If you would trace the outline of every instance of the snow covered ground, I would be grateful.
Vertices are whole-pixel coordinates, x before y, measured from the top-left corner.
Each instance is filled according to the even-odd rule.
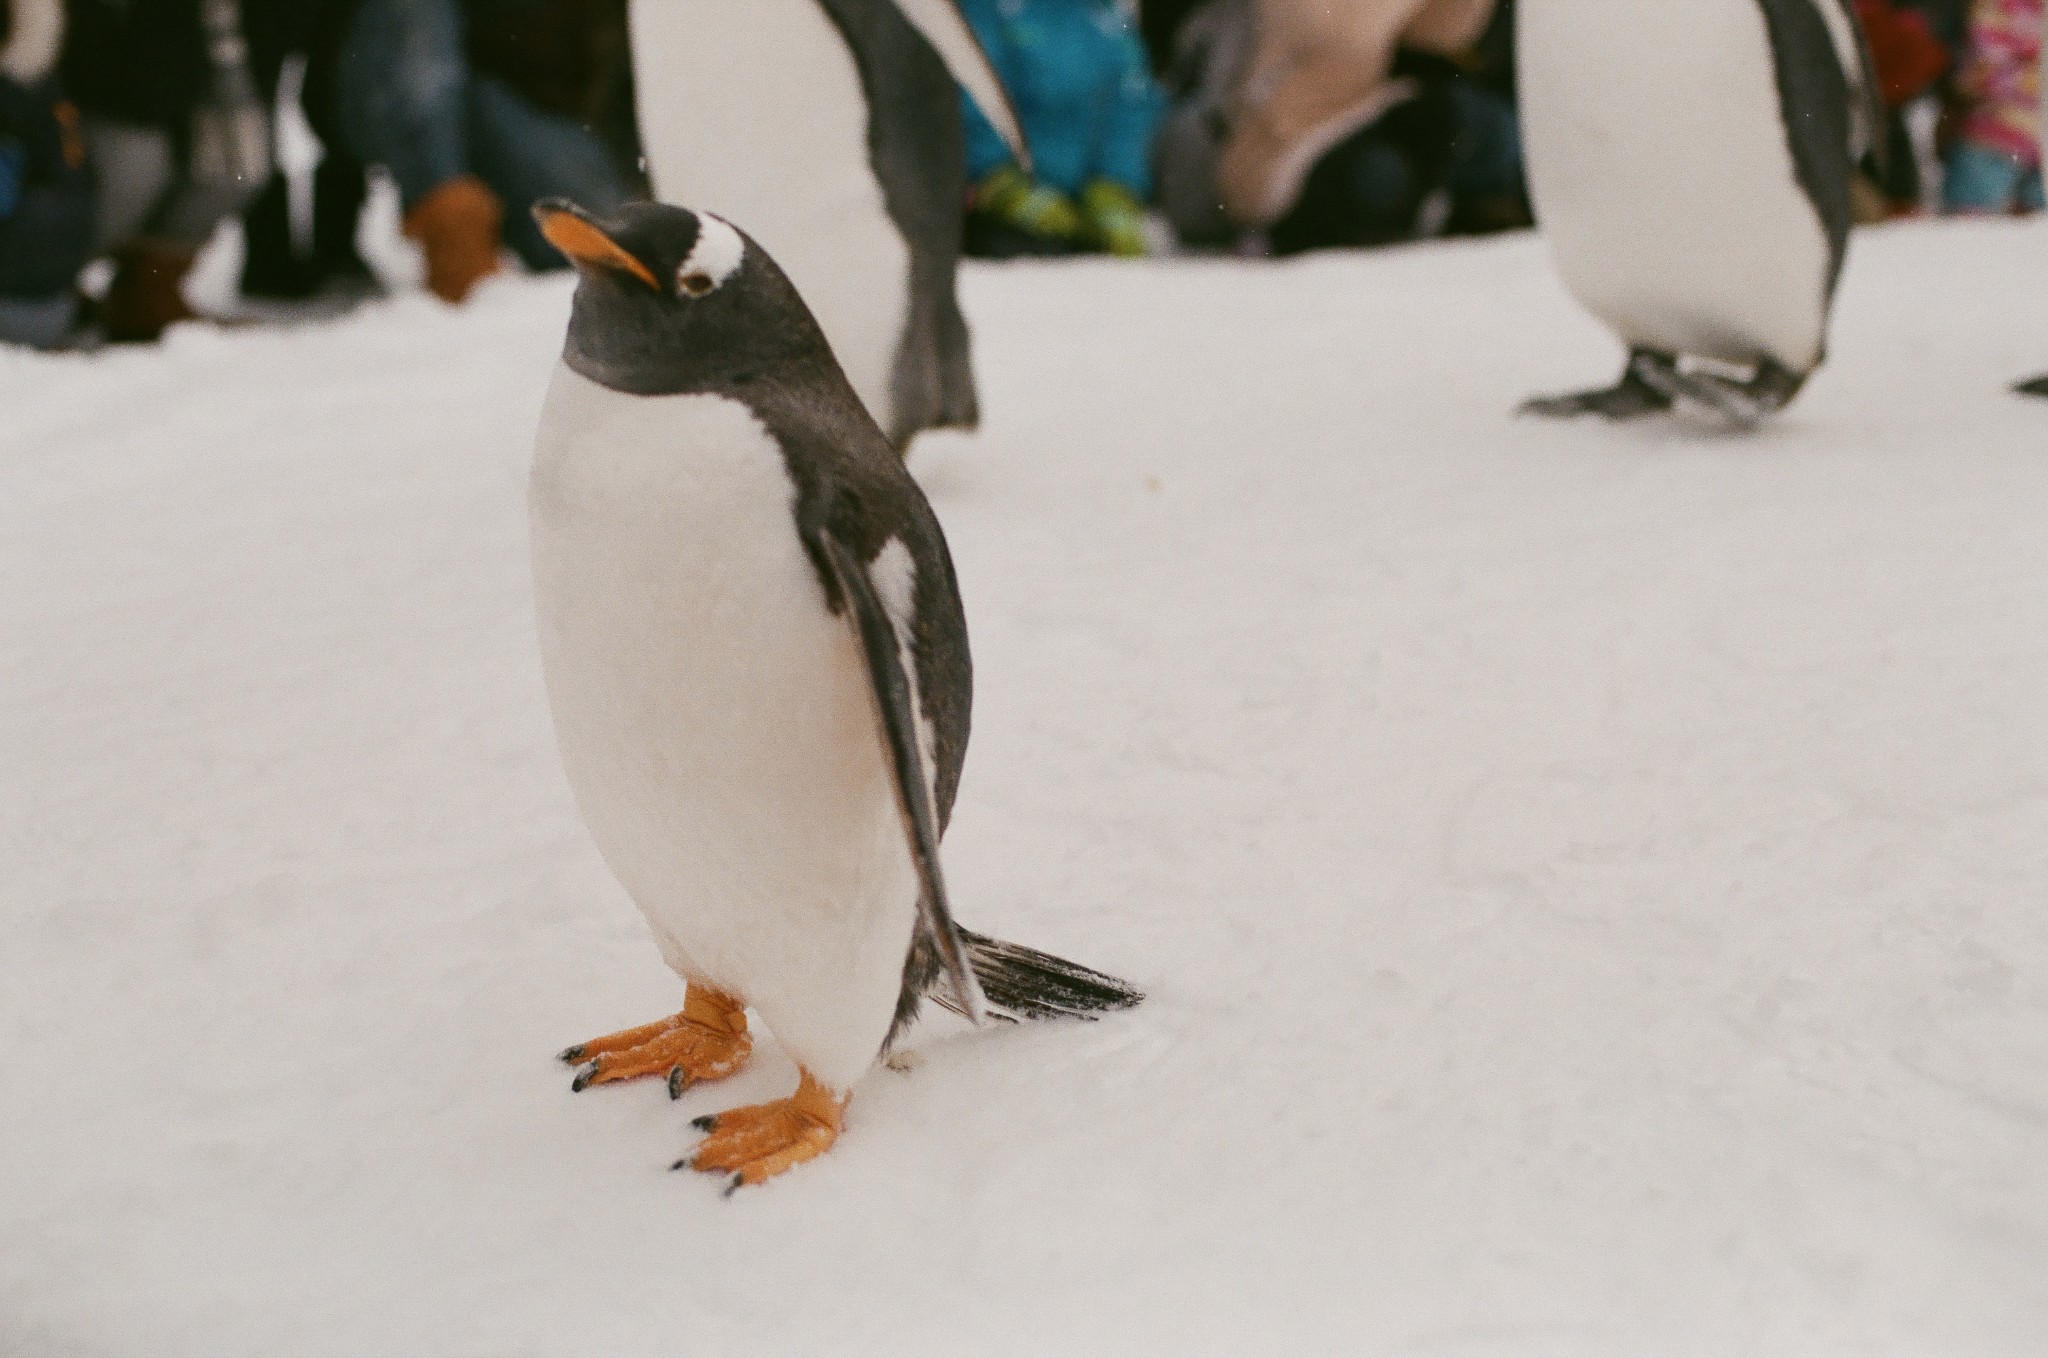
[[[783,1091],[791,1070],[772,1045],[744,1077],[670,1101],[654,1084],[570,1094],[558,1047],[675,1009],[679,990],[577,824],[547,729],[526,594],[523,465],[569,296],[565,279],[505,283],[458,312],[413,296],[297,331],[178,331],[164,348],[83,359],[0,355],[0,1052],[0,1351],[10,1358],[747,1354],[2037,1355],[2048,1351],[2048,408],[2002,390],[2048,363],[2048,225],[1948,225],[1868,233],[1855,247],[1830,365],[1790,416],[1750,439],[1691,423],[1545,425],[1511,418],[1518,397],[1611,378],[1618,354],[1558,289],[1533,238],[1272,265],[1083,263],[975,269],[967,280],[990,422],[980,437],[930,439],[914,459],[953,540],[977,649],[976,734],[947,864],[963,919],[1138,979],[1149,1004],[1096,1027],[923,1031],[915,1071],[873,1073],[826,1160],[726,1202],[714,1180],[669,1172],[696,1114]]]

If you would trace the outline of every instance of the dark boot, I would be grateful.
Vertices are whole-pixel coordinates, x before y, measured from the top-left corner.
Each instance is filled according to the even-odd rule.
[[[115,251],[116,274],[98,309],[99,323],[108,341],[118,343],[146,343],[156,341],[170,325],[198,318],[182,295],[182,285],[198,253],[192,247],[140,238]]]

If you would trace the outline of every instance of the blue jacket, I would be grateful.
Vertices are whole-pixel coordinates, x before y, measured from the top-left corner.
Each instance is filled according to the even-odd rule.
[[[59,114],[60,101],[53,80],[26,87],[0,74],[0,298],[41,298],[66,290],[90,255],[93,239],[94,196],[91,177],[83,165],[75,138],[66,132]]]
[[[1153,80],[1141,38],[1115,0],[960,0],[960,6],[1011,96],[1034,159],[1037,180],[1071,195],[1098,177],[1118,182],[1143,199],[1150,194],[1150,140],[1163,111],[1163,97]],[[1012,159],[1005,144],[971,100],[965,100],[967,171],[972,183]]]

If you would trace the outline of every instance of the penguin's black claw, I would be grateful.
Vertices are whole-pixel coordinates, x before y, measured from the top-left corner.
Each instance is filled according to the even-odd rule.
[[[583,1043],[565,1049],[558,1054],[558,1059],[564,1063],[573,1065],[582,1059],[585,1049]]]
[[[2040,377],[2018,383],[2013,389],[2017,394],[2039,397],[2048,397],[2048,374]]]
[[[1558,396],[1529,398],[1519,406],[1517,413],[1552,418],[1573,418],[1586,415],[1596,415],[1608,420],[1619,422],[1664,412],[1670,408],[1670,401],[1648,387],[1625,383],[1612,388]]]
[[[667,1077],[667,1090],[672,1101],[679,1100],[688,1085],[687,1072],[681,1064],[671,1068]]]
[[[1670,410],[1676,395],[1669,383],[1675,374],[1676,358],[1660,351],[1637,349],[1631,351],[1619,381],[1613,387],[1550,397],[1531,398],[1521,405],[1517,412],[1561,419],[1596,414],[1610,421],[1625,421]]]
[[[714,1130],[718,1119],[718,1114],[709,1114],[693,1119],[689,1126],[698,1131],[708,1133]]]
[[[745,1184],[744,1173],[734,1173],[723,1190],[722,1196],[729,1199]]]
[[[1739,429],[1747,430],[1756,427],[1768,412],[1763,403],[1742,386],[1709,373],[1671,371],[1664,375],[1670,394],[1681,396],[1718,414]]]
[[[595,1080],[598,1073],[598,1062],[592,1061],[580,1070],[572,1083],[572,1093],[580,1093],[585,1089]]]
[[[670,1166],[671,1171],[678,1171],[692,1168],[694,1164],[694,1155],[685,1155]]]

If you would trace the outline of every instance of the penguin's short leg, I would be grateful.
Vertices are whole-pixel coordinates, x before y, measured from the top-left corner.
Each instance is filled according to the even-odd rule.
[[[727,1187],[728,1194],[744,1185],[757,1184],[824,1153],[834,1144],[841,1129],[849,1096],[833,1093],[806,1070],[802,1070],[798,1090],[787,1099],[744,1107],[696,1119],[691,1125],[709,1134],[693,1153],[676,1162],[673,1168],[732,1175]]]
[[[565,1063],[584,1063],[571,1087],[576,1093],[594,1084],[612,1083],[652,1075],[666,1075],[671,1098],[678,1098],[686,1087],[731,1075],[743,1066],[752,1052],[743,1003],[708,986],[690,984],[683,1011],[669,1018],[580,1044],[560,1053]]]
[[[2019,394],[2041,397],[2048,397],[2048,375],[2015,384],[2014,391]]]
[[[1688,399],[1717,412],[1742,429],[1754,428],[1765,418],[1785,408],[1803,388],[1807,375],[1794,372],[1768,357],[1760,360],[1750,380],[1739,383],[1712,373],[1672,371],[1661,380],[1668,381],[1667,394]]]
[[[1594,413],[1615,422],[1668,411],[1674,401],[1666,380],[1677,373],[1675,356],[1641,347],[1631,351],[1620,381],[1610,388],[1556,396],[1531,398],[1520,405],[1520,413],[1556,418],[1567,418]]]

